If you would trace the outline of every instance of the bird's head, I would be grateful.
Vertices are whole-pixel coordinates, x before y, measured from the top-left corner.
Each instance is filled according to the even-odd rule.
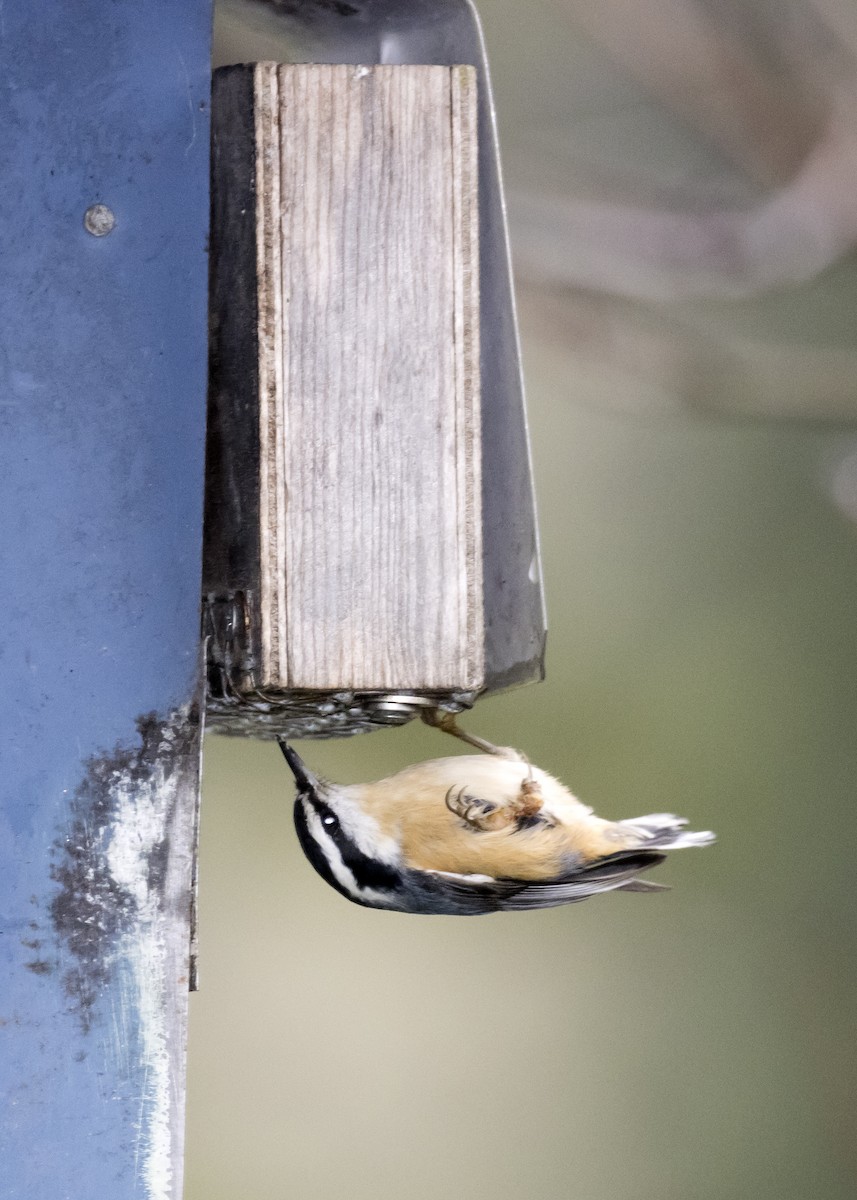
[[[399,908],[404,880],[399,865],[398,848],[390,838],[384,837],[375,821],[368,815],[360,801],[360,788],[333,784],[314,775],[291,746],[280,740],[280,746],[297,784],[294,818],[298,839],[308,860],[322,878],[343,895],[354,902],[368,907]]]

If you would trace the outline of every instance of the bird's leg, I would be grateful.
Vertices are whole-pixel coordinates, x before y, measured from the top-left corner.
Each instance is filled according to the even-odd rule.
[[[529,768],[527,776],[522,780],[519,796],[516,803],[519,810],[519,819],[523,818],[530,819],[536,817],[541,811],[543,804],[543,797],[540,785],[534,776],[532,765],[528,764]]]
[[[486,753],[515,761],[524,762],[528,761],[525,756],[515,749],[510,747],[498,747],[488,741],[461,729],[458,725],[456,714],[439,708],[423,709],[421,715],[424,722],[429,725],[455,737],[476,748]]]

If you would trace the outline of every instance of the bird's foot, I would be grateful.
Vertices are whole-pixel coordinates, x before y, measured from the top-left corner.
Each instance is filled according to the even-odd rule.
[[[482,832],[503,829],[517,820],[511,810],[511,806],[502,806],[469,793],[465,787],[450,788],[445,797],[446,806],[453,814],[463,820],[474,829]]]
[[[481,832],[498,830],[517,825],[522,822],[530,823],[541,819],[543,799],[539,784],[530,774],[522,782],[519,794],[512,800],[503,804],[497,804],[469,793],[466,786],[449,789],[444,800],[450,811],[474,829]]]

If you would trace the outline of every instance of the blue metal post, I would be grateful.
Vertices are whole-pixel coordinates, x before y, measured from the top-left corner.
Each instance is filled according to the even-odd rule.
[[[198,644],[206,354],[210,0],[39,0],[0,6],[0,609],[0,1102],[0,1190],[7,1200],[163,1200],[180,1197],[192,862],[200,737]]]

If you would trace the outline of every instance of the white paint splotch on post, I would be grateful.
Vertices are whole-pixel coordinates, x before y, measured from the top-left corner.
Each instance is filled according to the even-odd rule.
[[[183,711],[162,721],[151,715],[138,722],[141,744],[92,760],[75,797],[73,827],[58,846],[54,877],[62,887],[50,910],[61,942],[61,959],[69,1008],[85,1032],[96,1037],[100,1053],[124,1084],[116,1098],[127,1105],[135,1139],[136,1191],[147,1200],[176,1200],[181,1196],[187,1011],[193,907],[193,866],[198,788],[199,722]]]

